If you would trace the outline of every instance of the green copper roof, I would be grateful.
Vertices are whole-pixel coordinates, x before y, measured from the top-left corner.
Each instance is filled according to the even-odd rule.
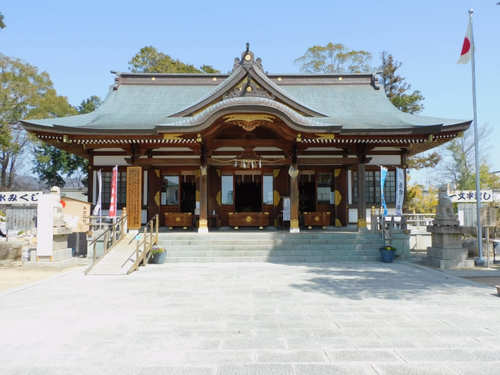
[[[389,131],[399,129],[417,130],[431,126],[468,126],[470,121],[435,118],[404,113],[395,108],[387,98],[383,89],[376,86],[374,77],[368,74],[354,75],[265,75],[259,61],[253,62],[253,54],[249,62],[242,59],[231,75],[169,74],[140,74],[124,73],[117,76],[117,84],[112,87],[102,105],[95,111],[89,114],[40,120],[27,120],[22,123],[28,128],[55,129],[62,127],[75,131],[88,129],[97,133],[114,132],[142,132],[180,130],[199,125],[200,121],[209,121],[221,111],[232,107],[242,111],[247,107],[253,110],[276,111],[298,126],[334,128],[344,132]],[[263,94],[259,101],[257,92],[249,90],[250,96],[238,96],[239,100],[234,100],[234,91],[243,77]]]

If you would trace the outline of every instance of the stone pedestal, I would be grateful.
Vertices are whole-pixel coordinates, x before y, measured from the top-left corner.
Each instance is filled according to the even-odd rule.
[[[394,230],[391,235],[391,245],[397,249],[396,253],[402,260],[408,259],[410,251],[409,243],[410,237],[406,232],[402,231]]]
[[[475,266],[473,260],[468,260],[468,250],[462,246],[462,232],[457,218],[453,211],[451,201],[447,194],[447,186],[442,186],[439,191],[439,203],[437,209],[437,214],[432,226],[428,226],[428,231],[431,232],[432,240],[432,245],[427,251],[428,263],[432,266],[438,267],[442,269],[465,268],[470,268]]]
[[[53,241],[52,256],[39,256],[38,259],[39,262],[55,262],[67,260],[72,258],[72,249],[67,247],[68,237],[71,231],[65,227],[61,227],[59,228],[54,228]]]

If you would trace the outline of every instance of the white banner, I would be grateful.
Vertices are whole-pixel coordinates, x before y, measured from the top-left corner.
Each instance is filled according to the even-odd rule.
[[[396,215],[402,216],[402,211],[404,199],[405,189],[405,185],[404,170],[400,168],[396,168]]]
[[[93,212],[93,216],[97,216],[100,215],[101,211],[101,206],[102,186],[102,171],[100,170],[99,169],[97,173],[98,185],[98,191],[99,191],[96,205],[94,208]]]
[[[38,204],[39,199],[42,192],[38,191],[21,191],[19,192],[0,192],[0,205],[10,205],[31,204]]]
[[[476,191],[468,190],[458,190],[456,191],[449,191],[448,195],[452,202],[471,203],[476,203]],[[493,190],[480,190],[480,198],[481,202],[494,202],[493,195]]]

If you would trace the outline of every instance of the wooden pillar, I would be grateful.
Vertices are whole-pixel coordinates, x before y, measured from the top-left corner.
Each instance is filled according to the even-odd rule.
[[[206,149],[204,144],[202,143],[200,153],[200,165],[201,163],[199,180],[200,188],[200,209],[199,220],[198,233],[208,233],[208,169],[206,157]]]
[[[292,164],[289,170],[290,180],[290,233],[297,233],[300,231],[299,224],[299,192],[298,181],[299,171],[296,164]]]
[[[335,227],[346,226],[348,222],[348,195],[347,170],[344,166],[344,168],[336,168],[334,171],[334,216],[335,214],[334,222]]]
[[[208,233],[208,170],[207,165],[202,165],[200,168],[200,209],[199,222],[198,233]]]
[[[407,210],[408,198],[407,183],[408,179],[407,175],[408,161],[408,149],[407,151],[406,149],[402,151],[401,160],[401,166],[404,170],[404,198],[403,203],[402,212],[406,212]]]
[[[365,170],[366,160],[363,158],[361,158],[358,167],[358,200],[358,221],[357,219],[358,230],[361,231],[365,230],[367,225],[366,222],[366,212],[365,189]]]

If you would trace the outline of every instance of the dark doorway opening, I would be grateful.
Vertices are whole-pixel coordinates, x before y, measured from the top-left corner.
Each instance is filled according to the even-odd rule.
[[[300,212],[312,212],[316,210],[315,187],[314,176],[308,175],[301,175],[299,182],[299,208]]]
[[[193,182],[183,182],[181,185],[181,212],[190,212],[194,213],[195,209],[196,201],[196,184]]]
[[[258,212],[262,211],[262,191],[261,176],[253,176],[237,176],[235,190],[235,208],[236,212]]]

